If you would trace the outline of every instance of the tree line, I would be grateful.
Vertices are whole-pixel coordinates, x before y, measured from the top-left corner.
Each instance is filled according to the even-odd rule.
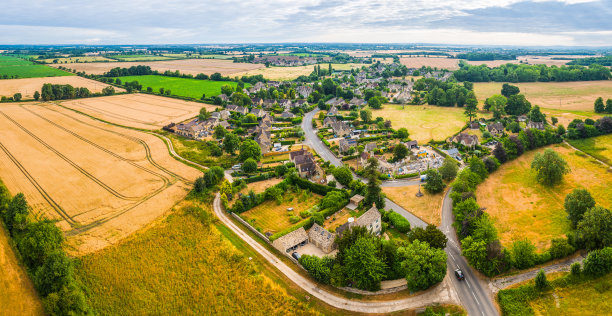
[[[84,98],[88,97],[92,95],[90,91],[86,88],[82,87],[78,87],[76,88],[68,84],[64,85],[58,84],[43,84],[40,96],[36,90],[34,97],[36,101],[40,98],[45,101],[54,100],[60,100],[80,98]],[[115,91],[112,86],[108,86],[103,89],[101,94],[106,96],[115,94]]]
[[[504,60],[516,60],[516,54],[501,53],[493,52],[470,52],[468,53],[464,53],[456,55],[456,58],[461,59],[472,61],[483,61]]]
[[[220,81],[240,81],[252,84],[259,82],[268,82],[262,75],[245,76],[233,78],[227,76],[223,76],[222,74],[217,72],[210,75],[210,76],[203,73],[200,73],[196,75],[186,74],[181,73],[177,70],[173,71],[168,70],[164,72],[160,72],[156,70],[152,70],[150,66],[139,65],[126,68],[116,67],[103,74],[102,77],[113,77],[132,76],[151,75],[155,75],[193,79]]]
[[[445,82],[432,78],[423,78],[416,81],[414,85],[414,90],[421,91],[426,91],[425,101],[429,104],[449,107],[453,107],[455,106],[462,107],[468,103],[475,106],[477,105],[477,100],[473,90],[473,84],[470,82],[464,82],[462,85],[455,82]],[[414,103],[420,103],[420,98],[417,94],[414,99]]]
[[[457,81],[482,82],[550,82],[581,81],[600,80],[607,80],[611,78],[610,68],[595,64],[587,67],[577,65],[557,67],[557,66],[536,65],[514,64],[507,64],[491,68],[485,65],[473,66],[466,63],[460,63],[461,68],[453,73]]]
[[[64,238],[63,234],[55,224],[49,220],[31,221],[30,207],[23,193],[19,193],[12,197],[5,186],[0,181],[0,216],[3,222],[16,246],[16,250],[26,268],[28,274],[32,280],[37,291],[42,298],[45,311],[51,315],[85,315],[91,312],[85,298],[83,286],[75,277],[74,273],[75,265],[74,260],[67,256],[63,248]]]

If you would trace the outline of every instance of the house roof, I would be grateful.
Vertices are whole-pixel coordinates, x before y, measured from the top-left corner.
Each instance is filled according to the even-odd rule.
[[[359,204],[364,198],[363,196],[357,194],[355,195],[354,196],[350,198],[350,202],[355,204]]]
[[[308,235],[303,227],[300,228],[281,237],[273,241],[272,244],[277,248],[285,250],[292,247],[297,245],[306,240],[308,240]]]
[[[332,246],[335,241],[336,235],[331,233],[316,223],[314,223],[311,229],[308,231],[308,235],[311,242],[315,242],[319,244],[321,248],[326,248]]]
[[[498,122],[494,123],[487,126],[487,129],[489,132],[493,130],[503,131],[504,127],[502,123]]]
[[[377,220],[381,218],[381,214],[380,213],[375,207],[376,206],[372,206],[369,210],[355,220],[355,225],[366,227]]]

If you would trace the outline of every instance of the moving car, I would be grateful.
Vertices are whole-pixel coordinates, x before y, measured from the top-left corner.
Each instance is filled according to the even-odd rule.
[[[463,272],[459,269],[456,269],[455,271],[455,275],[459,281],[461,281],[465,279]]]

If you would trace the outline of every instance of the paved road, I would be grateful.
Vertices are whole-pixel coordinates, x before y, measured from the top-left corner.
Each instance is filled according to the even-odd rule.
[[[313,282],[299,274],[256,241],[234,224],[229,218],[223,210],[220,201],[219,194],[217,194],[213,204],[214,212],[223,223],[273,265],[295,283],[311,295],[328,304],[334,307],[350,311],[364,313],[390,313],[410,309],[416,309],[435,304],[456,304],[457,300],[456,293],[453,289],[448,275],[442,282],[431,289],[421,294],[403,299],[391,301],[360,301],[341,297],[326,291],[318,287],[317,283]]]
[[[442,208],[442,221],[441,230],[446,234],[448,241],[446,249],[448,260],[447,264],[448,268],[448,274],[463,306],[467,310],[469,315],[499,315],[498,311],[493,303],[493,299],[490,295],[488,282],[478,278],[461,253],[455,233],[452,225],[454,218],[452,212],[452,201],[449,196],[450,190],[445,196]],[[336,166],[342,166],[342,161],[335,156],[322,142],[316,134],[312,126],[312,120],[319,110],[316,109],[306,114],[302,123],[302,127],[305,133],[305,142],[309,145],[324,159],[329,161]],[[410,221],[412,227],[418,226],[423,227],[428,225],[420,219],[390,200],[386,198],[386,205]],[[381,186],[397,186],[418,185],[421,181],[413,179],[406,180],[384,181]],[[458,281],[454,276],[454,270],[459,267],[463,272],[465,276],[465,281]]]

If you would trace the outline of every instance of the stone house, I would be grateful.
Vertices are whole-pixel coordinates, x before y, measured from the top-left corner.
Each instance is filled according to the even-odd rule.
[[[526,125],[527,128],[532,128],[540,130],[544,130],[545,129],[545,125],[544,122],[537,122],[529,121]]]
[[[296,230],[273,241],[272,244],[274,247],[283,253],[287,253],[288,254],[298,249],[298,248],[307,244],[309,239],[308,235],[303,227]]]
[[[311,243],[323,251],[323,252],[328,254],[336,248],[335,239],[336,241],[336,234],[331,233],[316,223],[315,222],[308,232],[308,236],[310,244]]]
[[[504,127],[502,123],[498,122],[495,123],[487,125],[487,129],[493,136],[497,137],[503,135],[504,131]]]

